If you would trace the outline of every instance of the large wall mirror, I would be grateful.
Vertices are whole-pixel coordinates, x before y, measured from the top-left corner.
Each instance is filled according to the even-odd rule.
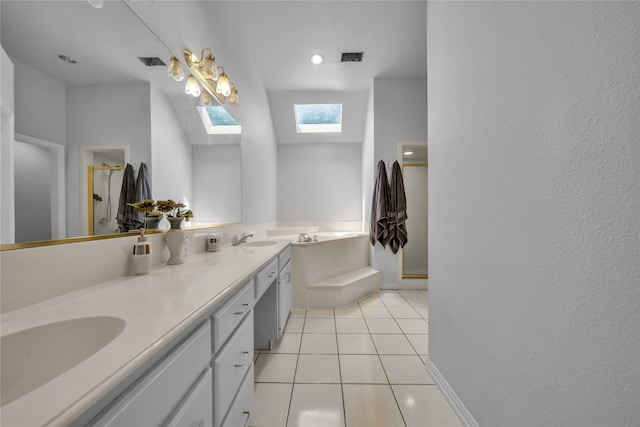
[[[165,45],[131,9],[125,1],[108,1],[99,9],[84,1],[4,1],[0,2],[0,43],[14,73],[2,73],[3,111],[13,110],[13,128],[9,133],[3,122],[2,149],[4,171],[0,196],[3,207],[3,217],[2,244],[20,243],[115,233],[118,228],[115,222],[124,167],[129,162],[137,170],[143,162],[149,169],[153,198],[181,200],[189,203],[195,214],[193,226],[241,222],[241,176],[242,164],[240,144],[217,145],[213,140],[210,145],[192,145],[192,131],[197,100],[185,97],[182,85],[168,78],[165,66],[147,66],[140,57],[157,57],[167,63],[172,55]],[[13,89],[13,99],[3,96],[7,88]]]

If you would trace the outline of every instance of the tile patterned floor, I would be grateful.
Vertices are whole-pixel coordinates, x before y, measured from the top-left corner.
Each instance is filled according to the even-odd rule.
[[[292,312],[283,335],[271,351],[255,351],[255,406],[249,425],[253,427],[414,427],[461,427],[462,425],[426,371],[424,364],[428,353],[428,292],[415,290],[397,291],[382,290],[348,308],[331,310],[304,310]]]

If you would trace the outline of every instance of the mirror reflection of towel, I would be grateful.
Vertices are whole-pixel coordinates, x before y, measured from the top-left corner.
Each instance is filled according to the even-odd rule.
[[[407,215],[406,208],[406,197],[401,169],[399,164],[396,160],[393,165],[390,189],[389,226],[389,245],[394,254],[408,242],[408,238],[406,224]]]
[[[134,208],[128,205],[128,203],[135,203],[135,181],[133,165],[127,164],[124,171],[119,200],[118,211],[116,219],[121,233],[136,229],[136,213]]]
[[[378,163],[378,167],[373,196],[372,201],[369,235],[371,243],[374,247],[377,240],[384,248],[389,240],[389,232],[388,223],[389,221],[388,214],[390,202],[389,189],[387,178],[386,169],[384,161],[380,160]]]
[[[135,187],[135,193],[134,202],[137,202],[149,199],[153,199],[148,173],[148,169],[146,164],[143,161],[140,166],[136,180]],[[144,227],[145,221],[145,215],[141,212],[135,211],[136,215],[136,223],[142,224],[138,228]]]

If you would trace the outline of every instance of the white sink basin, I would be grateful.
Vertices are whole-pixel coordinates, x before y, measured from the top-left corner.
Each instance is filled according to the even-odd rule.
[[[126,323],[123,319],[112,317],[87,317],[67,320],[43,325],[11,334],[0,338],[1,358],[0,386],[1,394],[0,407],[17,399],[69,370],[94,354],[113,340],[124,330]]]
[[[265,241],[250,241],[245,243],[244,246],[252,247],[256,247],[274,245],[278,243],[275,241],[263,240]]]

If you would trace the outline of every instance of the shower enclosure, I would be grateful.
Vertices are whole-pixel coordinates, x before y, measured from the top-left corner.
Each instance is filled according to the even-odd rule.
[[[123,178],[124,170],[124,166],[113,166],[103,163],[102,166],[89,166],[87,175],[89,180],[88,185],[89,194],[88,195],[88,227],[89,235],[101,235],[105,234],[118,233],[119,229],[116,220],[120,192]]]

